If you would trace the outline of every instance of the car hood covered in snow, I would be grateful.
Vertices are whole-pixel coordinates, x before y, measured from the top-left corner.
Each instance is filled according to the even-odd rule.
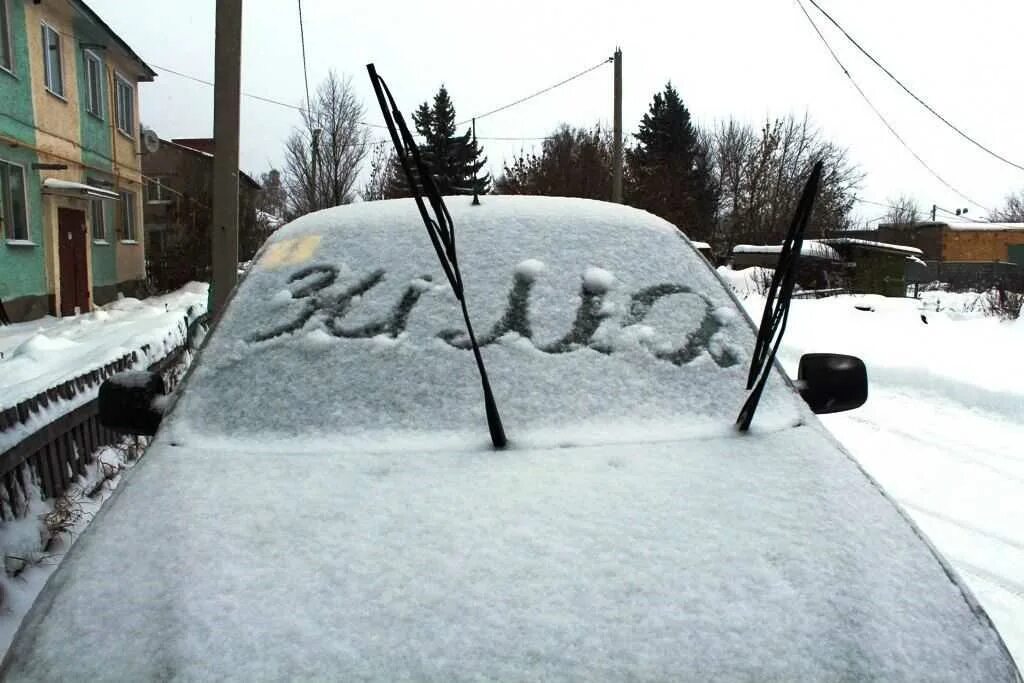
[[[411,202],[382,202],[319,212],[283,228],[265,248],[210,337],[154,444],[51,578],[5,659],[9,679],[269,679],[331,676],[342,680],[751,679],[1016,680],[1013,663],[987,617],[917,531],[825,432],[781,375],[771,378],[750,435],[731,428],[743,395],[754,331],[716,275],[671,225],[640,211],[583,200],[485,197],[482,208],[451,198],[470,306],[511,445],[504,451],[490,450],[472,357],[460,345],[458,313]]]
[[[751,437],[732,435],[683,441],[482,452],[478,450],[363,454],[333,452],[255,453],[178,448],[161,438],[65,560],[27,619],[8,657],[10,679],[281,679],[330,675],[342,680],[571,679],[947,680],[1014,681],[1013,665],[985,615],[948,574],[916,532],[817,424]]]

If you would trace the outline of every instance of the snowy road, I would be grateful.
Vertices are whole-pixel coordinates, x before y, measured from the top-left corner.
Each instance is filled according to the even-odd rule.
[[[800,354],[811,352],[835,352],[856,354],[866,362],[869,375],[869,400],[861,409],[821,417],[828,427],[862,465],[907,512],[964,579],[994,621],[1018,663],[1024,663],[1024,392],[1024,321],[1002,322],[972,310],[969,295],[930,295],[925,302],[877,297],[840,297],[818,300],[794,300],[780,358],[789,375],[796,377]],[[743,302],[752,317],[759,319],[764,298],[750,294]],[[875,309],[867,312],[855,309],[855,304]]]
[[[924,396],[905,389],[875,385],[869,403],[853,413],[824,416],[824,422],[897,502],[907,511],[971,587],[996,624],[1018,661],[1024,661],[1024,531],[1021,524],[1024,517],[1024,428],[997,415],[970,408],[940,396]]]

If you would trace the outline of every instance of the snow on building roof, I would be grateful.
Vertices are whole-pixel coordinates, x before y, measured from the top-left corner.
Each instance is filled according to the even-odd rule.
[[[45,194],[57,194],[69,196],[85,197],[118,200],[120,195],[116,192],[108,189],[93,186],[82,183],[52,178],[46,178],[43,182],[42,192]]]
[[[710,250],[711,248],[710,244],[704,241],[697,241],[691,240],[691,244],[698,250]]]
[[[962,222],[948,223],[947,227],[952,230],[959,231],[1020,231],[1024,232],[1024,223],[998,222],[988,222],[980,221],[978,222]]]
[[[830,245],[847,245],[858,246],[871,249],[921,257],[924,252],[919,248],[903,245],[867,240],[856,238],[847,238],[828,238],[820,240],[822,243]]]
[[[816,240],[804,240],[800,255],[807,257],[836,261],[843,261],[841,255],[833,248]],[[752,245],[740,244],[733,247],[733,254],[779,254],[782,249],[782,245]]]
[[[262,210],[257,209],[256,214],[258,219],[265,221],[267,225],[273,228],[279,227],[286,222],[284,218]]]

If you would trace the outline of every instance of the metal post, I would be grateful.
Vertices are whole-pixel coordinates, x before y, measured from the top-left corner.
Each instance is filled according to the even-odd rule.
[[[612,161],[613,169],[612,202],[623,203],[623,151],[622,128],[622,54],[621,49],[617,48],[614,54],[614,92],[613,157]]]
[[[311,151],[312,156],[311,163],[311,196],[312,202],[311,211],[316,211],[320,209],[319,202],[319,195],[317,181],[319,141],[322,129],[314,129],[311,133],[312,138]]]
[[[242,0],[217,0],[216,11],[214,119],[214,140],[215,144],[213,200],[211,308],[214,315],[220,312],[236,282],[238,262],[239,166],[240,75]]]

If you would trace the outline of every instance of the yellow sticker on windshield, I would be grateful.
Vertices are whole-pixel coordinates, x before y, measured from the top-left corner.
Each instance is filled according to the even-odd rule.
[[[321,241],[321,235],[310,235],[305,237],[286,240],[270,245],[261,260],[264,267],[271,268],[276,268],[288,265],[297,265],[309,261],[315,253]]]

